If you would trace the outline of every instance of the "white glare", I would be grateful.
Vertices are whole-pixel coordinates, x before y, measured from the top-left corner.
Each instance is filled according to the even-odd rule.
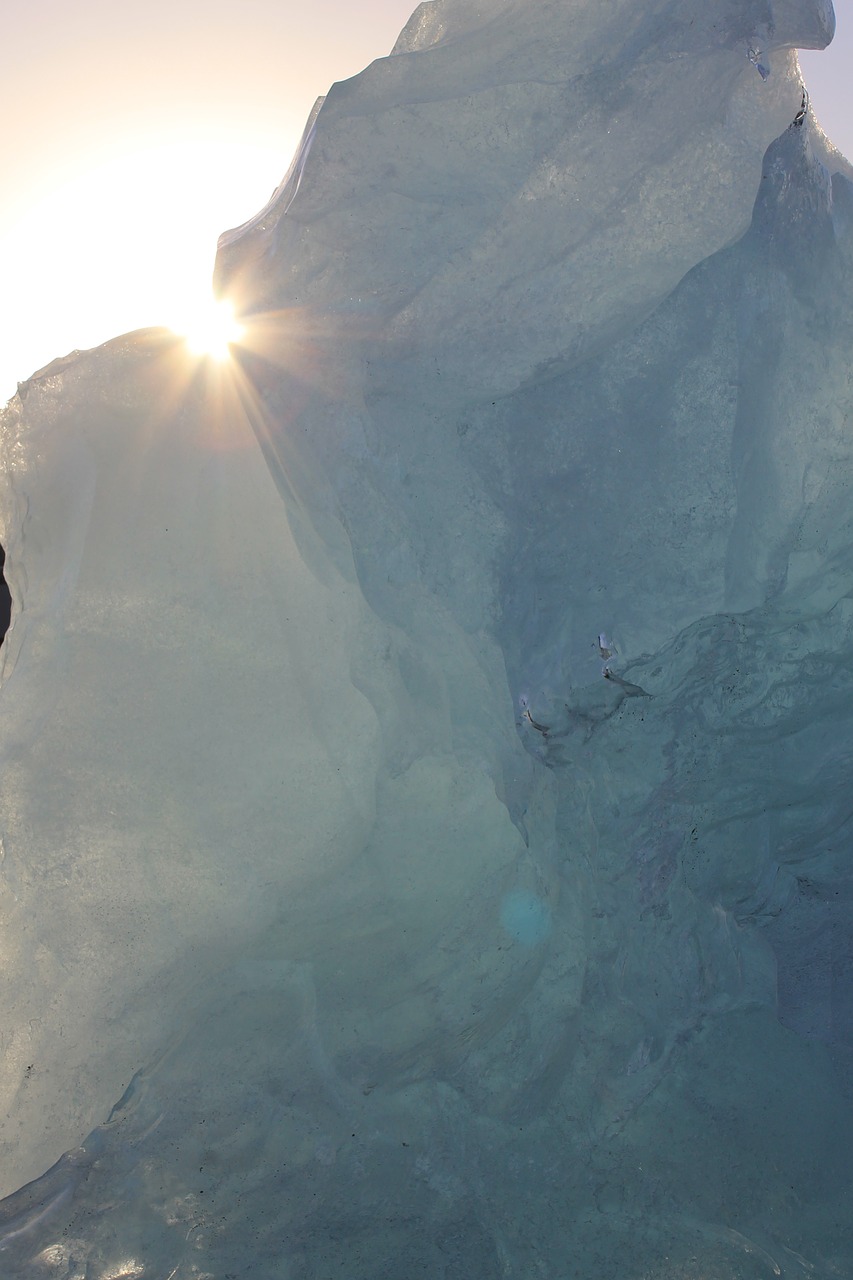
[[[75,348],[92,347],[117,335],[145,326],[171,326],[173,320],[194,315],[197,299],[209,297],[218,234],[250,218],[267,200],[289,160],[287,139],[255,145],[231,138],[188,138],[161,144],[131,146],[57,187],[16,222],[10,222],[0,209],[0,277],[3,281],[4,308],[0,312],[0,405],[35,370]]]
[[[212,298],[196,309],[184,322],[173,327],[185,337],[189,350],[194,354],[218,360],[229,358],[231,345],[239,341],[244,329],[235,316],[233,305],[229,300],[216,300]]]

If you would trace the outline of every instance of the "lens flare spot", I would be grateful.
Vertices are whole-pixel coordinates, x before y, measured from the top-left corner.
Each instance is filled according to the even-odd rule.
[[[505,895],[502,902],[500,916],[503,927],[511,937],[525,947],[534,947],[545,941],[549,936],[551,929],[551,918],[549,906],[543,899],[530,891],[514,890]]]

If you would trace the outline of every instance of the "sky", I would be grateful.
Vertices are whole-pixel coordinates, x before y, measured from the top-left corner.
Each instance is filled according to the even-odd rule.
[[[285,172],[315,98],[390,50],[416,0],[240,0],[113,0],[31,0],[6,7],[0,55],[0,272],[0,402],[14,392],[15,384],[55,357],[148,324],[182,325],[197,298],[208,295],[217,235],[246,220],[262,207]],[[830,51],[802,56],[804,71],[818,118],[840,149],[853,158],[853,0],[836,0],[839,31]]]
[[[414,0],[240,0],[44,0],[6,5],[0,49],[0,238],[0,403],[14,392],[16,384],[55,357],[148,324],[179,324],[196,296],[208,296],[217,236],[260,210],[285,173],[313,103],[334,81],[348,78],[390,50],[414,6]]]

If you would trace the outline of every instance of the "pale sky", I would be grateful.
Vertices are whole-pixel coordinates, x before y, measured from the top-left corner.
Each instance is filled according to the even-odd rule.
[[[823,51],[800,51],[800,64],[815,112],[824,130],[843,154],[853,162],[853,0],[834,0],[837,25],[835,38],[829,48]]]
[[[189,298],[207,292],[218,233],[247,219],[263,205],[286,169],[312,103],[333,81],[349,77],[389,51],[416,0],[240,0],[143,0],[30,0],[6,7],[0,56],[0,270],[4,303],[0,317],[0,400],[37,368],[74,347],[91,346],[132,328],[175,321]],[[846,24],[853,0],[836,0],[839,32],[830,51],[802,58],[818,118],[841,150],[853,157],[853,36]]]
[[[5,6],[0,57],[0,267],[4,303],[0,317],[0,402],[37,368],[74,347],[90,347],[128,329],[171,322],[189,294],[209,291],[217,234],[257,213],[285,173],[313,102],[335,81],[357,74],[372,60],[387,54],[414,7],[414,0],[240,0],[37,0]]]

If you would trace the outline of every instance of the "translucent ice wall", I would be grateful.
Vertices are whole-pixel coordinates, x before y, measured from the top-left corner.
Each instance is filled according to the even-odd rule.
[[[834,18],[824,2],[433,0],[417,9],[393,52],[319,103],[288,176],[266,210],[221,241],[216,279],[246,315],[246,339],[229,366],[194,365],[176,339],[148,331],[53,365],[26,383],[3,417],[0,517],[14,606],[0,689],[3,966],[0,1275],[70,1280],[465,1278],[725,1280],[853,1274],[853,873],[850,858],[853,739],[853,171],[825,139],[807,104],[793,49],[827,44]]]

